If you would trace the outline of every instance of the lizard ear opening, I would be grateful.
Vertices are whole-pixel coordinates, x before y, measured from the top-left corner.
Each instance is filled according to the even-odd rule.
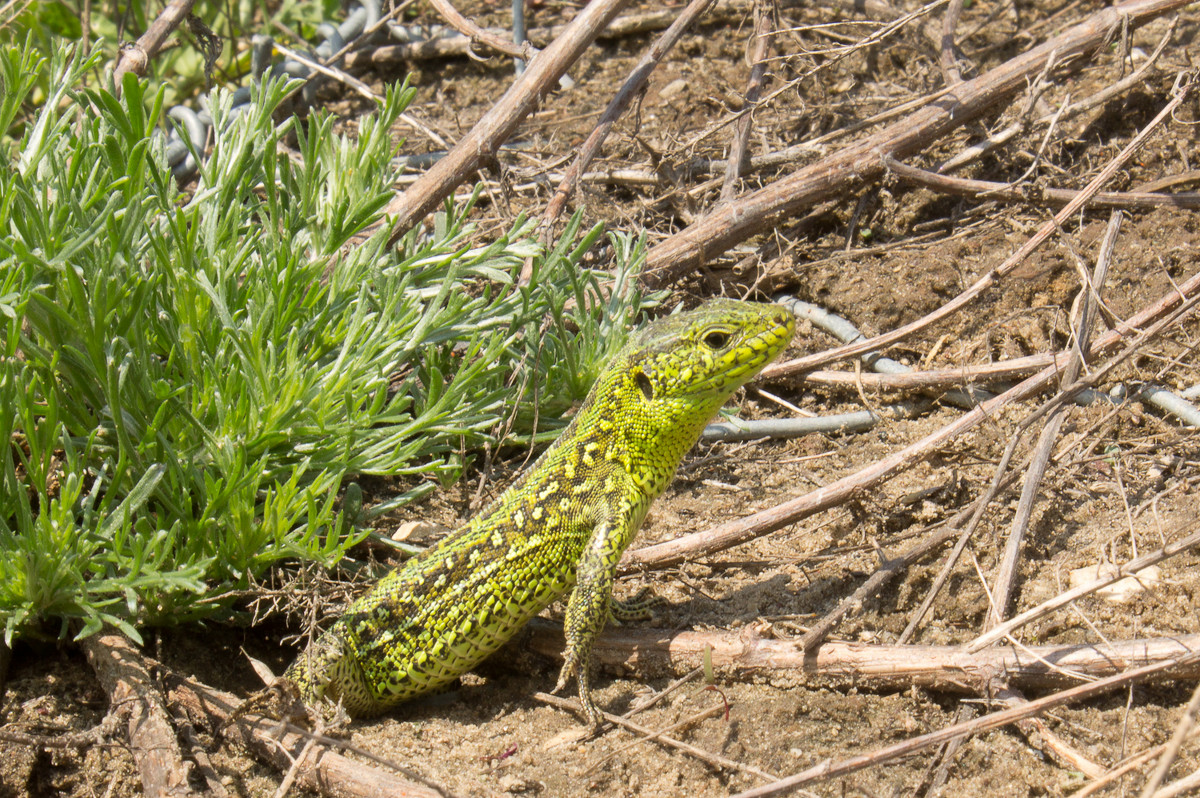
[[[646,401],[652,401],[654,397],[654,391],[652,383],[645,373],[638,371],[634,378]]]

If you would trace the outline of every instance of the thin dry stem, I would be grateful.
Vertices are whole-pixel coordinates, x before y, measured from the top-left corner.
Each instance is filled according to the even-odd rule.
[[[1002,623],[1013,594],[1018,561],[1035,502],[1066,412],[1066,405],[1060,405],[1046,420],[1027,468],[1021,496],[1010,528],[1010,532],[992,590],[993,605],[988,616],[988,627]],[[1102,288],[1105,282],[1121,220],[1120,212],[1113,212],[1098,255],[1094,271],[1089,284],[1083,289],[1081,310],[1074,333],[1075,346],[1060,378],[1060,385],[1065,386],[1075,382],[1082,370],[1083,358],[1091,332],[1092,320],[1096,317]]]
[[[1079,771],[1088,777],[1095,779],[1103,775],[1105,769],[1085,756],[1055,733],[1041,718],[1034,717],[1018,721],[1016,724],[1032,746],[1037,748],[1064,766]],[[1018,691],[1010,689],[1003,689],[997,694],[997,698],[1009,706],[1018,707],[1028,703],[1028,699]]]
[[[1009,636],[1016,630],[1033,621],[1050,614],[1080,598],[1115,582],[1135,574],[1142,569],[1167,559],[1200,543],[1200,531],[1195,531],[1164,547],[1131,560],[1105,576],[1064,592],[1053,598],[1020,614],[977,637],[966,646],[967,652],[977,652]]]
[[[754,775],[769,782],[777,782],[777,776],[721,755],[670,737],[665,732],[659,732],[620,716],[604,712],[603,717],[607,721],[704,761],[717,768],[740,771]],[[581,713],[578,702],[541,692],[533,693],[533,698],[549,705],[574,712]]]
[[[767,63],[773,41],[775,5],[771,0],[756,0],[754,8],[755,22],[749,59],[752,66],[745,94],[745,104],[751,108],[757,103],[765,83]],[[734,197],[747,152],[753,121],[753,110],[738,118],[729,151],[724,180],[720,194],[720,201],[728,201]]]
[[[1200,661],[1200,653],[1191,653],[1177,660],[1147,666],[1054,694],[1021,706],[983,716],[973,721],[953,726],[897,743],[869,753],[837,761],[826,760],[813,767],[773,784],[740,793],[734,798],[761,798],[782,793],[803,785],[838,777],[869,767],[874,767],[940,744],[951,739],[999,728],[1026,717],[1031,717],[1053,708],[1067,705],[1136,683],[1179,667],[1191,667]]]
[[[1191,698],[1182,716],[1165,748],[1162,756],[1146,783],[1141,794],[1141,798],[1150,798],[1157,793],[1169,773],[1171,766],[1174,762],[1182,745],[1189,737],[1200,713],[1200,683],[1194,690]]]
[[[1079,192],[1074,190],[1031,186],[1016,187],[1006,183],[951,177],[910,166],[888,158],[887,163],[888,169],[902,179],[943,193],[985,200],[1003,200],[1039,204],[1063,205],[1075,199]],[[1144,191],[1125,192],[1098,192],[1087,201],[1088,208],[1137,208],[1172,207],[1184,209],[1200,209],[1200,192],[1184,192],[1173,194]]]
[[[940,42],[940,64],[947,87],[952,87],[963,82],[962,74],[957,61],[958,56],[955,41],[955,34],[963,6],[963,0],[950,0],[943,16],[943,23]]]

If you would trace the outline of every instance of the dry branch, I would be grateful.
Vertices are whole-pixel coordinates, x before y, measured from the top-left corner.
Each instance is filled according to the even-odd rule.
[[[114,67],[113,80],[115,90],[120,93],[123,75],[127,72],[132,72],[138,76],[145,76],[149,62],[159,51],[166,38],[191,12],[195,0],[171,0],[146,31],[135,43],[125,45],[121,49]]]
[[[737,121],[727,160],[726,171],[720,195],[720,202],[728,201],[734,198],[748,147],[753,120],[753,107],[757,103],[766,79],[767,63],[773,40],[775,3],[768,4],[769,0],[757,0],[754,9],[755,22],[749,54],[749,60],[752,66],[745,94],[745,103],[751,109]]]
[[[1196,790],[1200,788],[1200,770],[1197,770],[1184,777],[1177,780],[1154,792],[1152,798],[1178,798],[1178,796],[1190,795],[1194,795]]]
[[[14,729],[10,726],[0,727],[0,742],[33,748],[56,749],[60,750],[89,748],[102,745],[111,744],[111,739],[119,733],[119,718],[117,713],[111,712],[104,717],[101,723],[86,730],[76,732],[48,734],[31,734]]]
[[[311,756],[298,767],[297,783],[304,788],[340,798],[361,798],[394,795],[398,798],[441,798],[442,793],[431,787],[410,781],[395,774],[354,761],[334,751],[318,747],[316,756]],[[275,734],[281,725],[278,721],[247,713],[225,731],[226,735],[235,739],[283,772],[287,772],[312,736],[290,730],[280,735]],[[204,718],[211,728],[220,728],[240,702],[238,698],[195,681],[168,674],[171,699],[183,705],[193,718]]]
[[[184,711],[177,704],[170,707],[173,723],[178,732],[179,738],[186,748],[187,754],[195,764],[196,770],[205,781],[209,798],[228,798],[229,794],[222,783],[220,774],[213,764],[194,727]]]
[[[1021,495],[991,593],[992,605],[986,622],[989,627],[1001,623],[1005,618],[1015,585],[1016,573],[1023,542],[1037,497],[1065,416],[1066,407],[1060,406],[1050,413],[1043,426],[1027,469]],[[1074,332],[1075,345],[1060,378],[1060,385],[1067,386],[1077,379],[1084,365],[1083,353],[1088,347],[1093,319],[1099,315],[1100,291],[1105,282],[1121,220],[1121,213],[1115,210],[1110,216],[1110,221],[1097,258],[1094,272],[1087,290],[1082,291],[1081,305]]]
[[[826,760],[802,772],[776,783],[737,794],[734,798],[756,798],[783,793],[805,784],[837,777],[869,767],[881,765],[954,739],[999,728],[1027,717],[1031,717],[1051,709],[1084,700],[1127,685],[1140,683],[1150,678],[1168,675],[1174,678],[1193,670],[1200,661],[1200,653],[1190,653],[1173,660],[1159,662],[1066,690],[1017,707],[983,716],[977,719],[896,743],[873,752],[837,761]]]
[[[147,663],[132,642],[120,633],[102,633],[85,638],[82,644],[88,661],[109,697],[112,711],[127,716],[127,734],[146,797],[194,795],[188,784],[188,770],[161,695],[151,676]]]
[[[896,21],[906,16],[906,12],[883,0],[834,0],[833,5],[840,14],[850,14],[872,20]],[[944,24],[929,16],[920,21],[920,34],[935,47],[940,43]]]
[[[389,246],[393,246],[428,213],[433,210],[479,167],[494,157],[499,148],[593,41],[601,30],[615,17],[628,0],[592,0],[566,28],[563,34],[530,61],[526,69],[501,98],[444,157],[387,206],[385,212],[394,217]]]
[[[904,391],[931,388],[961,387],[1002,381],[1032,373],[1054,364],[1061,368],[1069,360],[1070,352],[1061,352],[1057,354],[1044,353],[990,363],[950,368],[934,369],[893,374],[883,374],[868,372],[857,373],[846,371],[814,371],[803,375],[802,379],[805,384],[850,387],[861,385],[864,389]]]
[[[1056,761],[1061,765],[1081,772],[1093,779],[1103,776],[1105,769],[1089,759],[1068,744],[1052,730],[1041,718],[1033,717],[1017,721],[1016,725],[1026,737],[1028,743]],[[1025,705],[1029,701],[1021,693],[1007,688],[999,691],[995,698],[1013,707]]]
[[[1158,790],[1165,779],[1183,744],[1189,736],[1200,712],[1200,683],[1195,689],[1183,716],[1180,720],[1162,756],[1144,787],[1141,794],[1142,798],[1151,798]]]
[[[624,673],[680,675],[702,665],[707,655],[715,669],[740,679],[755,674],[787,672],[828,685],[899,691],[915,686],[958,693],[979,694],[1002,680],[1005,685],[1027,690],[1058,688],[1083,680],[1110,676],[1134,668],[1170,662],[1200,649],[1200,634],[1088,644],[1027,647],[994,647],[972,653],[962,646],[878,645],[827,641],[815,651],[803,652],[798,640],[765,638],[769,624],[749,625],[739,632],[622,628],[607,629],[596,641],[592,654],[595,662]],[[560,659],[564,644],[560,625],[536,618],[530,625],[529,647],[542,655]],[[1200,661],[1193,660],[1189,666],[1172,674],[1173,678],[1200,678]]]
[[[274,41],[271,47],[291,59],[303,64],[313,71],[321,74],[350,88],[366,99],[376,102],[382,102],[382,98],[373,91],[363,82],[334,66],[324,64],[318,60]]]
[[[702,554],[723,550],[784,527],[815,513],[839,505],[855,492],[869,487],[929,456],[963,433],[992,417],[1002,407],[1029,398],[1050,384],[1060,374],[1057,366],[1050,366],[997,397],[982,404],[945,427],[864,469],[797,498],[747,517],[728,522],[707,530],[628,552],[621,563],[625,569],[641,566],[666,566]],[[1200,271],[1170,293],[1132,317],[1128,322],[1098,338],[1091,348],[1092,357],[1113,347],[1129,333],[1147,324],[1180,303],[1181,297],[1189,297],[1188,302],[1194,301],[1196,292],[1200,290]]]
[[[943,16],[943,23],[940,41],[940,65],[943,72],[944,80],[947,86],[954,86],[963,82],[961,71],[958,64],[958,55],[955,43],[955,34],[957,26],[963,7],[963,0],[950,0]]]
[[[938,192],[984,200],[996,200],[1063,205],[1073,201],[1080,192],[1070,189],[1048,188],[1035,185],[1024,186],[988,181],[951,177],[924,170],[887,158],[886,163],[888,170],[905,180]],[[1200,209],[1200,192],[1185,192],[1174,194],[1140,191],[1128,192],[1098,192],[1086,202],[1086,208],[1137,208],[1174,207],[1184,209]]]
[[[715,0],[691,0],[671,25],[646,52],[610,101],[594,130],[583,144],[577,157],[562,178],[543,215],[543,224],[549,226],[560,216],[568,200],[575,190],[579,177],[590,165],[615,123],[625,111],[634,97],[642,90],[650,76],[666,54],[670,51],[682,36],[712,5]],[[522,282],[527,282],[530,274],[522,273]]]
[[[602,713],[606,720],[617,725],[644,736],[648,741],[652,740],[676,749],[707,762],[715,767],[751,773],[769,782],[774,782],[778,780],[774,775],[725,757],[718,753],[706,750],[668,736],[666,731],[656,731],[623,717],[607,713]],[[538,692],[533,697],[537,700],[555,707],[582,714],[582,709],[577,702],[546,693]]]
[[[1103,774],[1073,794],[1073,798],[1087,798],[1111,787],[1115,781],[1133,771],[1139,769],[1148,762],[1159,756],[1166,750],[1167,744],[1165,743],[1129,756],[1120,762],[1114,765]]]
[[[479,42],[501,53],[527,61],[538,52],[527,40],[522,44],[518,44],[492,32],[481,28],[463,15],[447,0],[428,0],[433,8],[446,20],[449,25],[475,42]]]
[[[1061,63],[1096,49],[1124,26],[1132,28],[1186,4],[1186,0],[1133,0],[1096,12],[1085,21],[981,76],[954,87],[950,92],[898,122],[803,169],[717,209],[699,221],[651,248],[643,281],[658,286],[687,270],[696,268],[740,242],[802,212],[804,208],[835,195],[845,196],[865,184],[878,179],[884,174],[883,154],[902,159],[931,144],[935,139],[973,119],[993,105],[1008,98],[1043,70],[1049,59]]]

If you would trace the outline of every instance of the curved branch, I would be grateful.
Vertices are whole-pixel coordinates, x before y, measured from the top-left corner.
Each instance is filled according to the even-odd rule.
[[[846,194],[856,187],[881,178],[884,172],[882,153],[902,159],[922,149],[944,134],[963,125],[1026,85],[1026,81],[1038,75],[1052,57],[1058,64],[1098,48],[1125,24],[1132,28],[1186,4],[1186,0],[1132,0],[1096,12],[1084,21],[1037,47],[976,78],[955,86],[951,91],[906,118],[814,164],[714,210],[711,214],[650,249],[643,281],[653,286],[662,284],[720,254],[753,235],[763,232],[824,198]]]

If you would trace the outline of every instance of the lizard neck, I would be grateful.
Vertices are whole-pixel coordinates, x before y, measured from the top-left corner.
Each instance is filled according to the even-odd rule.
[[[645,499],[652,500],[664,491],[685,454],[695,444],[708,420],[724,402],[725,396],[682,397],[649,405],[630,377],[622,375],[619,370],[609,370],[619,378],[606,380],[593,393],[563,436],[566,440],[585,441],[597,447],[593,458],[618,465]]]

